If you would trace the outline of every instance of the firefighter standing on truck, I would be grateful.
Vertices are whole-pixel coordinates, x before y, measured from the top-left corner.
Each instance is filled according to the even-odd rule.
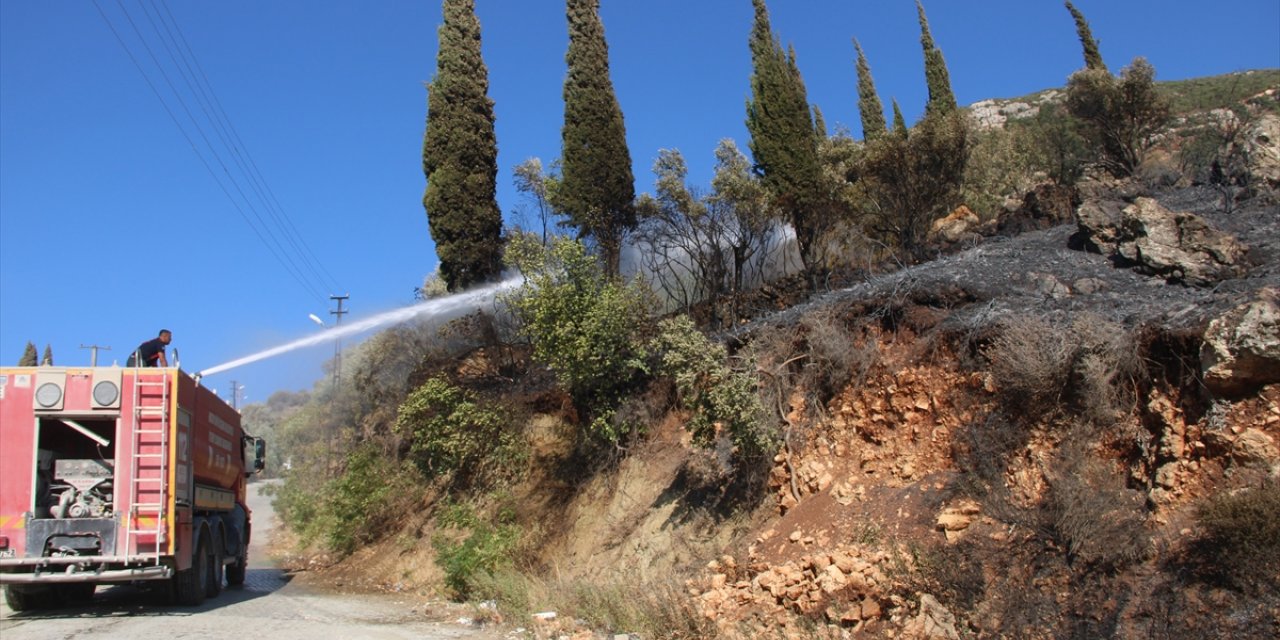
[[[165,346],[171,342],[172,334],[168,329],[162,329],[159,333],[157,338],[144,342],[136,348],[127,360],[126,367],[168,367],[165,352]]]

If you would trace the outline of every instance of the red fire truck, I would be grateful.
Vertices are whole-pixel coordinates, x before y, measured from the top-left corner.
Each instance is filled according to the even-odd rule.
[[[245,581],[251,525],[245,494],[246,479],[264,467],[264,441],[243,432],[239,413],[179,368],[59,367],[0,368],[0,577],[8,605],[16,612],[90,597],[98,584],[150,581],[179,604],[194,605],[220,593],[224,582],[235,586]]]

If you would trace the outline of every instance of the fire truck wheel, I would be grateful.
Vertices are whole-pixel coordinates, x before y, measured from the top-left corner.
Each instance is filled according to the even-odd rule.
[[[6,603],[13,612],[29,611],[49,607],[52,603],[52,594],[48,587],[18,585],[5,585],[4,590]]]
[[[239,547],[239,552],[234,563],[226,566],[226,578],[228,586],[240,586],[245,582],[247,570],[248,541],[243,539]]]
[[[207,579],[206,594],[207,598],[216,598],[221,592],[223,587],[224,569],[222,549],[222,543],[215,534],[213,542],[210,546],[208,558],[209,568]]]
[[[209,578],[209,554],[207,550],[208,541],[202,535],[192,559],[192,567],[186,570],[177,572],[173,579],[174,583],[175,597],[178,604],[186,606],[195,606],[204,602]]]

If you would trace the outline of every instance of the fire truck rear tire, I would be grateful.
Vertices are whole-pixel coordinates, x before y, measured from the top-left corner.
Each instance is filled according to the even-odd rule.
[[[206,596],[209,598],[216,598],[221,592],[223,587],[224,571],[223,556],[221,548],[222,544],[220,539],[215,535],[214,539],[209,549],[208,564],[209,562],[208,582],[206,588]]]
[[[47,608],[52,605],[52,593],[47,587],[39,586],[13,585],[5,585],[4,590],[6,604],[13,612],[29,611],[38,609]]]
[[[240,586],[245,582],[247,570],[248,541],[246,539],[241,541],[239,547],[239,552],[234,563],[227,565],[226,570],[226,577],[228,586]]]
[[[179,605],[190,606],[196,606],[204,602],[209,578],[208,552],[207,548],[208,542],[206,538],[202,536],[193,556],[192,565],[189,569],[177,572],[173,579],[174,585],[175,599]]]

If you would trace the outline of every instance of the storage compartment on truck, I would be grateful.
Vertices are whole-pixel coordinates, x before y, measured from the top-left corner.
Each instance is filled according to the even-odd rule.
[[[88,418],[42,417],[37,420],[37,457],[34,502],[28,536],[31,551],[41,549],[40,555],[98,555],[114,546],[116,418]],[[55,523],[68,520],[79,520],[70,527]]]

